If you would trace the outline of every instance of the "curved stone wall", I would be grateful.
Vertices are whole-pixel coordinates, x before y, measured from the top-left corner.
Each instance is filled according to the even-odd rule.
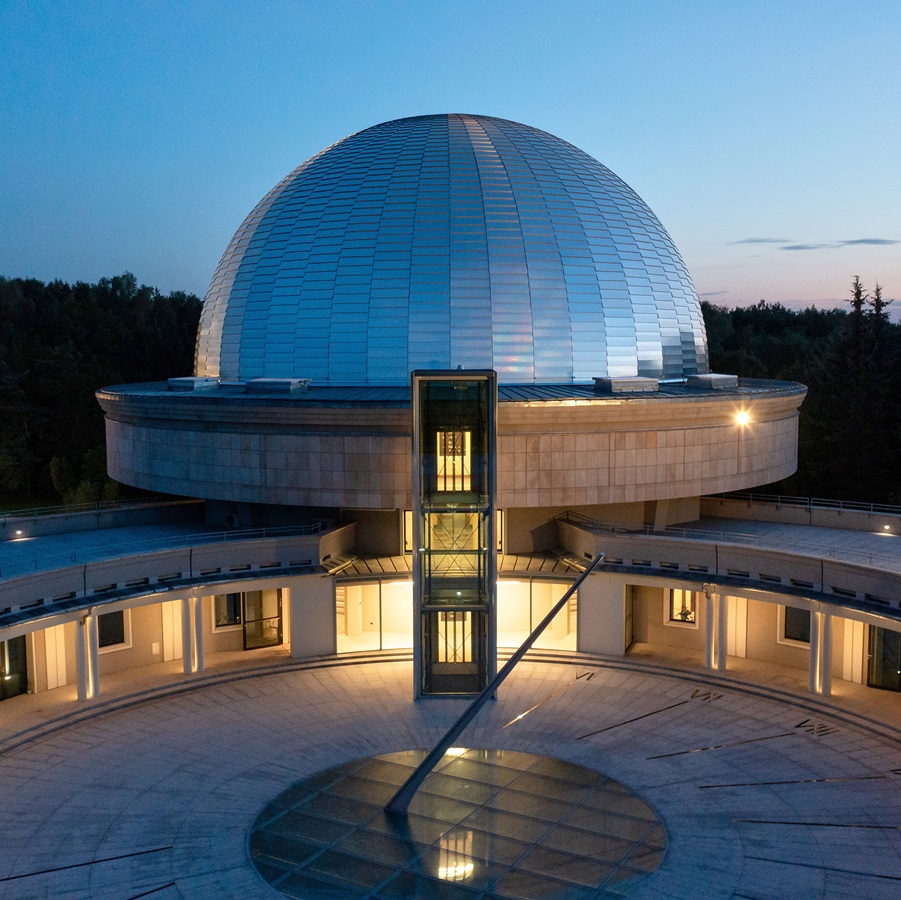
[[[383,509],[410,508],[410,410],[401,403],[324,403],[212,393],[168,393],[164,386],[137,386],[103,390],[97,395],[107,415],[108,473],[118,481],[147,489],[202,498],[266,504]],[[797,411],[805,392],[801,385],[747,382],[740,393],[700,390],[675,396],[507,401],[499,403],[498,507],[576,506],[673,498],[744,489],[777,480],[794,472],[797,454]],[[750,410],[751,421],[745,426],[735,424],[738,409]]]

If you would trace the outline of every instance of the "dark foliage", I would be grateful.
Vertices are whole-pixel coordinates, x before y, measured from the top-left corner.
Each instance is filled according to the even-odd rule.
[[[179,292],[163,295],[126,274],[91,284],[0,278],[0,505],[18,501],[52,502],[59,495],[70,501],[91,500],[113,495],[116,487],[105,478],[103,416],[93,392],[105,385],[160,380],[192,372],[194,344],[201,303],[196,296]],[[882,291],[878,284],[870,295],[855,278],[848,311],[810,308],[799,313],[762,301],[753,307],[730,310],[702,303],[708,338],[712,371],[801,382],[810,388],[800,418],[799,468],[796,476],[763,489],[798,495],[888,503],[901,501],[901,366],[901,326],[890,321]]]
[[[103,473],[104,417],[93,393],[100,387],[120,383],[160,380],[192,372],[194,344],[201,303],[197,296],[176,292],[164,295],[152,287],[138,286],[134,276],[128,273],[91,284],[0,278],[0,501],[29,500],[47,502],[56,495],[54,487],[69,500],[93,500],[112,490]]]
[[[809,387],[800,415],[798,472],[789,479],[759,490],[804,496],[883,503],[901,503],[901,405],[894,401],[901,389],[901,327],[888,319],[886,301],[878,284],[870,295],[856,277],[852,285],[849,310],[826,311],[812,308],[796,313],[778,304],[759,303],[749,308],[729,310],[703,303],[712,370],[743,376],[798,381]]]

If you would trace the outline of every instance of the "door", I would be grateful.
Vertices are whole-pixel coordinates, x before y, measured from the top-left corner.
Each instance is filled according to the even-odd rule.
[[[282,641],[282,605],[281,590],[253,591],[242,593],[244,650],[248,650],[281,645]]]
[[[21,636],[7,641],[0,642],[0,701],[28,692],[27,691],[26,638]]]
[[[867,682],[868,686],[895,691],[901,691],[901,633],[880,628],[870,625],[868,675]]]
[[[431,611],[424,617],[425,631],[423,641],[427,664],[425,668],[423,689],[424,693],[451,694],[477,694],[482,688],[487,662],[486,614],[480,611],[464,610]]]

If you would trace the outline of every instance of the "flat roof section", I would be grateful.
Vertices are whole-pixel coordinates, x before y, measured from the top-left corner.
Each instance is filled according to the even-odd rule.
[[[326,386],[310,383],[304,392],[287,395],[279,390],[249,389],[246,382],[223,382],[192,391],[171,390],[167,382],[137,383],[107,386],[98,391],[98,397],[120,394],[137,397],[171,397],[178,400],[200,400],[207,403],[221,402],[257,404],[264,401],[291,406],[375,406],[410,408],[410,386]],[[611,395],[598,394],[593,384],[499,384],[498,399],[500,403],[575,400],[600,404],[630,400],[658,402],[673,398],[710,400],[716,397],[760,396],[781,394],[792,395],[806,392],[806,386],[793,382],[740,378],[736,387],[712,390],[679,382],[661,382],[657,392],[625,391]]]

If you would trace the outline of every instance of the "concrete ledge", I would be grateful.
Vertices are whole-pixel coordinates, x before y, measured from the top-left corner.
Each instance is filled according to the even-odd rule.
[[[247,393],[306,393],[311,380],[307,378],[282,379],[276,378],[257,378],[246,382],[245,389]]]

